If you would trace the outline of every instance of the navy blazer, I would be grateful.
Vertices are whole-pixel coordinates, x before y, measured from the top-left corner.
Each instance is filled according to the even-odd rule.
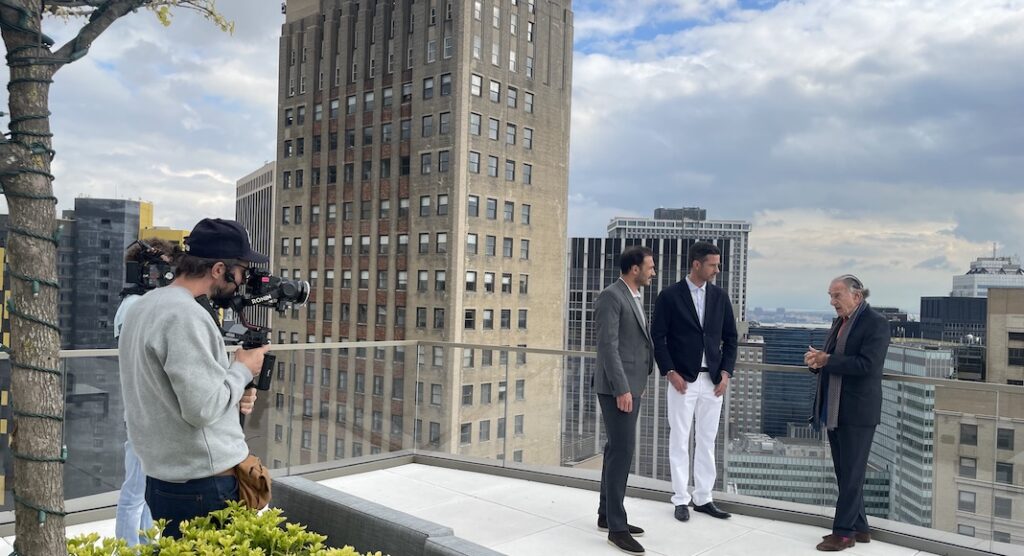
[[[836,318],[824,350],[830,354],[827,364],[818,371],[831,375],[843,375],[838,418],[838,425],[869,426],[879,425],[882,400],[882,380],[884,363],[890,341],[890,328],[887,319],[868,305],[856,320],[848,335],[843,353],[834,352],[841,320]],[[827,396],[819,385],[818,397]]]
[[[733,374],[737,355],[738,336],[732,306],[728,296],[722,288],[710,283],[706,284],[704,326],[700,324],[687,281],[684,279],[660,292],[656,300],[651,332],[656,359],[662,376],[675,369],[687,382],[694,382],[701,369],[702,355],[706,355],[708,369],[713,383],[719,384],[723,371]]]

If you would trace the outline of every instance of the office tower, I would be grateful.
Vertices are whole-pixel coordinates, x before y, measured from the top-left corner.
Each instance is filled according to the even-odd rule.
[[[642,294],[646,315],[651,319],[655,299],[662,289],[683,280],[688,272],[689,248],[697,238],[585,238],[579,237],[570,239],[568,293],[569,304],[566,320],[566,349],[572,351],[592,351],[596,349],[596,329],[593,317],[593,304],[600,292],[620,277],[619,256],[627,247],[644,244],[655,252],[656,274],[650,286],[643,288]],[[600,430],[600,414],[590,381],[594,371],[595,359],[589,358],[569,358],[565,372],[565,389],[562,461],[569,464],[580,464],[599,453],[603,445],[603,434]],[[647,392],[639,417],[637,456],[635,472],[643,476],[668,479],[668,444],[669,432],[664,389],[666,382],[656,370],[649,380]],[[698,238],[715,243],[725,252],[732,239],[706,235]],[[740,264],[739,258],[723,258],[723,274],[737,274],[730,265]],[[756,360],[760,345],[754,345],[742,356],[748,361]],[[727,410],[723,409],[722,424],[728,423]],[[719,442],[717,446],[720,450],[725,443]]]
[[[961,380],[984,381],[986,373],[986,356],[985,343],[986,339],[987,297],[921,297],[921,318],[920,329],[922,338],[959,344],[954,349],[957,370],[956,377]]]
[[[729,220],[707,220],[705,209],[693,207],[677,209],[656,208],[654,218],[614,217],[607,226],[609,238],[676,239],[691,242],[698,241],[713,241],[722,251],[721,259],[723,271],[716,279],[716,284],[726,290],[732,302],[737,320],[746,320],[748,241],[750,230],[750,222]]]
[[[762,409],[764,398],[763,389],[765,373],[759,369],[751,369],[750,365],[764,364],[764,343],[762,338],[748,335],[745,339],[741,336],[736,367],[729,385],[727,406],[723,410],[722,420],[728,423],[728,439],[735,438],[742,434],[759,433],[763,430]]]
[[[989,288],[1004,287],[1024,287],[1024,270],[1020,265],[1019,261],[1012,257],[997,257],[993,253],[993,257],[981,257],[971,262],[970,268],[966,274],[954,276],[952,280],[953,287],[951,297],[957,297],[983,298],[987,297]]]
[[[280,44],[278,163],[275,200],[276,272],[309,280],[314,287],[307,307],[275,320],[276,342],[410,339],[553,348],[563,347],[567,182],[572,50],[572,14],[569,0],[543,2],[294,0],[288,3]],[[399,347],[300,355],[295,370],[279,359],[280,394],[296,384],[291,372],[307,377],[293,401],[303,408],[299,447],[291,454],[277,428],[287,416],[284,397],[276,398],[271,463],[318,461],[417,445],[469,455],[558,463],[557,436],[561,362],[505,352],[426,346],[417,354]],[[502,402],[510,401],[508,418],[526,433],[504,439]],[[319,419],[312,419],[314,398],[320,406]],[[319,388],[311,385],[319,368]]]
[[[882,382],[883,398],[881,423],[877,427],[869,460],[871,466],[889,471],[891,490],[889,520],[927,527],[931,526],[934,479],[933,460],[934,454],[935,386],[910,382],[886,380]],[[955,368],[954,345],[931,340],[907,340],[893,339],[886,357],[884,371],[889,374],[933,378],[950,378]]]
[[[1024,538],[1024,466],[1020,462],[1021,447],[1024,437],[1024,395],[1020,387],[1024,369],[1024,288],[993,288],[988,291],[987,333],[988,339],[986,348],[987,370],[985,381],[996,386],[997,391],[979,391],[966,384],[937,387],[935,393],[935,484],[944,486],[934,491],[933,527],[993,541],[1020,544]]]
[[[75,210],[63,211],[61,244],[58,248],[58,268],[61,285],[60,298],[60,323],[63,349],[92,349],[117,347],[113,335],[113,319],[120,300],[119,293],[124,282],[124,251],[138,237],[142,229],[152,227],[152,203],[119,199],[75,198]]]
[[[817,377],[813,374],[769,371],[763,373],[762,426],[762,432],[772,437],[786,436],[789,424],[806,425],[812,413]],[[765,364],[803,366],[803,355],[811,345],[823,350],[830,329],[823,327],[771,326],[750,326],[750,335],[762,337],[764,344],[764,360]]]
[[[834,507],[838,491],[828,444],[818,436],[814,438],[800,438],[794,433],[776,439],[762,434],[747,433],[729,442],[727,473],[723,487],[727,492],[825,507]],[[869,464],[864,485],[865,512],[868,516],[885,517],[889,515],[890,493],[890,480],[888,471]]]

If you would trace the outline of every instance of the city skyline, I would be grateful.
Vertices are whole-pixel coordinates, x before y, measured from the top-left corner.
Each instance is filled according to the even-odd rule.
[[[869,2],[609,2],[578,3],[570,171],[569,236],[601,236],[611,216],[647,216],[658,206],[703,206],[714,219],[743,219],[752,222],[749,306],[828,310],[825,287],[829,278],[846,270],[858,273],[874,290],[873,302],[916,312],[920,296],[949,295],[952,275],[967,272],[971,260],[990,253],[995,240],[1001,256],[1024,253],[1011,225],[1024,211],[1024,197],[1014,189],[1013,167],[1023,139],[1014,123],[1022,114],[1010,100],[1020,95],[1024,80],[1003,69],[1024,51],[1024,40],[1008,32],[1024,19],[1022,4],[1011,2],[892,3],[883,8]],[[182,11],[167,30],[144,11],[115,24],[116,33],[100,38],[86,58],[57,74],[52,100],[59,209],[69,208],[77,196],[142,198],[162,207],[156,224],[190,229],[198,215],[231,216],[235,181],[274,157],[278,36],[283,19],[278,2],[247,4],[236,0],[219,4],[227,17],[237,23],[233,37]],[[60,42],[68,31],[53,19],[45,29]],[[856,44],[864,34],[879,38],[869,46]],[[646,193],[636,195],[638,179]]]

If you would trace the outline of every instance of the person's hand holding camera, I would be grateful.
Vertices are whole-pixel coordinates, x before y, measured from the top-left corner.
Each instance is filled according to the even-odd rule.
[[[235,351],[235,360],[245,365],[250,371],[254,377],[259,376],[265,355],[270,348],[269,344],[258,348],[248,349],[239,349]]]

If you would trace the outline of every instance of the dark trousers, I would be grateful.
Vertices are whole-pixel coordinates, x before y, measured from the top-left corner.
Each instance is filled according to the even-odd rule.
[[[616,399],[613,395],[598,394],[598,400],[600,405],[607,438],[603,453],[603,462],[598,515],[607,519],[609,532],[624,532],[628,530],[626,513],[623,505],[630,466],[633,459],[636,435],[636,426],[642,398],[634,395],[632,412],[627,414],[620,411],[616,404]]]
[[[875,431],[875,426],[858,426],[842,425],[828,432],[828,436],[839,490],[833,524],[833,534],[850,537],[855,532],[869,532],[864,505],[863,489],[866,476],[867,463]]]
[[[229,500],[239,500],[237,480],[234,476],[223,475],[191,480],[183,483],[169,482],[147,476],[145,498],[154,519],[167,519],[168,523],[162,535],[174,538],[181,538],[179,526],[181,521],[204,516],[213,511],[225,508]]]

